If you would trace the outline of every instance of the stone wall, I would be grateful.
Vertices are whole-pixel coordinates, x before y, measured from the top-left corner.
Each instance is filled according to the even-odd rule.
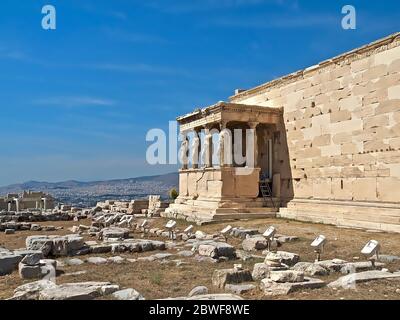
[[[322,201],[339,201],[349,209],[348,200],[352,204],[378,203],[392,208],[399,209],[400,201],[400,34],[395,34],[366,46],[331,59],[314,66],[241,93],[230,98],[232,102],[272,107],[284,107],[284,113],[280,129],[281,133],[274,151],[275,158],[274,173],[281,173],[281,195],[288,203],[288,208],[292,199],[312,199]],[[374,228],[381,229],[381,224],[400,225],[400,210],[391,213],[386,216],[377,209],[376,214],[379,218]],[[316,216],[324,218],[329,218],[329,214],[321,213]],[[296,210],[288,211],[294,218]],[[371,219],[366,216],[355,221]],[[337,219],[329,222],[340,224]]]

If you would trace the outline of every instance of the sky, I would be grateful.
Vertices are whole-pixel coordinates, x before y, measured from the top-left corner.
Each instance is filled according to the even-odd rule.
[[[332,57],[400,30],[400,1],[394,1],[245,0],[51,0],[2,0],[0,5],[0,136],[2,141],[0,151],[0,186],[32,180],[57,182],[71,179],[84,181],[132,177],[172,172],[178,168],[174,165],[149,165],[146,161],[146,150],[151,143],[146,142],[146,133],[153,128],[168,129],[168,122],[198,107],[204,107],[231,96],[236,88],[250,88]],[[345,30],[341,27],[342,7],[347,4],[354,5],[357,15],[357,26],[355,30]],[[49,4],[56,8],[56,30],[42,29],[42,7]]]

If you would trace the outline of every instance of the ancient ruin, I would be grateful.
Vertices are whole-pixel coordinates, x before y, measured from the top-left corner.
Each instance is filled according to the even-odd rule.
[[[177,118],[181,133],[187,137],[182,145],[184,152],[182,168],[179,172],[179,197],[166,211],[170,217],[185,217],[190,220],[203,221],[273,216],[352,227],[400,232],[400,166],[399,162],[400,156],[400,34],[396,33],[367,45],[322,62],[318,64],[248,90],[239,90],[226,102],[221,102]],[[249,133],[226,138],[225,130],[248,129],[254,140],[254,160],[252,164],[246,163],[237,164],[231,157],[238,143],[246,144]],[[219,142],[214,141],[212,132],[215,128],[219,130]],[[218,148],[219,159],[213,161],[212,153]],[[242,155],[249,156],[249,149],[245,147]],[[199,151],[199,135],[202,141]]]
[[[55,205],[53,197],[49,195],[42,192],[26,191],[20,194],[9,194],[3,197],[0,197],[0,210],[14,211],[17,212],[27,209],[41,209],[45,210],[49,209],[53,209]]]

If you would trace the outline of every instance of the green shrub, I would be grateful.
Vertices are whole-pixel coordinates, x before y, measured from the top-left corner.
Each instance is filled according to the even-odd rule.
[[[178,196],[179,195],[176,189],[174,188],[169,191],[169,195],[170,199],[171,199],[175,200]]]

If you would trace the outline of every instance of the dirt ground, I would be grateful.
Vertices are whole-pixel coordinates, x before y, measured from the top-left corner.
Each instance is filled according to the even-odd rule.
[[[175,262],[163,263],[152,261],[125,262],[121,264],[112,263],[104,265],[94,265],[86,263],[78,266],[70,266],[60,267],[60,273],[57,279],[57,283],[92,281],[109,281],[123,288],[135,288],[147,299],[155,299],[171,297],[186,296],[194,286],[203,285],[208,287],[211,293],[224,292],[213,287],[211,283],[211,277],[214,269],[232,268],[234,263],[241,263],[246,268],[252,269],[254,264],[263,261],[257,259],[244,262],[237,260],[219,263],[197,262],[192,257],[188,258],[177,256],[168,260],[179,259],[186,263],[178,267]],[[310,248],[311,241],[319,234],[324,234],[328,239],[322,259],[328,259],[337,258],[349,261],[362,261],[361,249],[368,240],[373,239],[380,241],[382,248],[382,254],[400,255],[400,234],[370,232],[360,230],[339,228],[332,226],[271,218],[255,220],[228,222],[233,226],[264,229],[271,224],[277,228],[279,234],[298,236],[299,240],[285,244],[279,249],[299,254],[302,261],[314,261],[316,255]],[[293,299],[297,300],[308,299],[400,299],[400,293],[396,293],[396,289],[400,289],[400,280],[379,280],[356,285],[356,289],[344,290],[334,290],[327,287],[319,289],[311,289],[295,292],[286,296],[264,297],[261,291],[257,289],[242,296],[246,299]],[[67,229],[74,225],[85,224],[90,226],[90,221],[81,220],[80,222],[46,222],[40,224],[45,225],[63,226],[62,230],[47,232],[18,231],[12,235],[6,235],[0,232],[0,246],[9,249],[25,248],[25,238],[30,235],[45,234],[53,234],[62,235],[72,233]],[[22,281],[16,271],[9,275],[0,276],[0,299],[10,298],[13,294],[13,290],[18,286],[29,281]],[[199,227],[195,225],[195,230],[201,230],[207,233],[213,233],[221,230],[229,223],[219,223]],[[135,258],[156,254],[157,250],[152,252],[127,254],[123,253],[118,255],[127,258]],[[167,223],[165,219],[159,218],[151,220],[151,227],[161,227]],[[319,278],[328,283],[338,278],[339,273]],[[385,265],[391,271],[396,271],[400,269],[400,262]],[[228,242],[240,249],[241,239],[229,238]],[[178,228],[182,229],[189,224],[178,220]],[[130,235],[136,238],[141,238],[141,233],[135,232]],[[86,270],[85,274],[74,275],[70,273]],[[170,249],[162,252],[178,253],[176,249]],[[190,250],[190,247],[180,246],[179,250]],[[111,254],[97,254],[92,256],[111,256]],[[166,240],[151,235],[151,239]],[[87,236],[86,240],[96,240]],[[79,256],[83,260],[89,256]],[[57,258],[61,261],[65,258]]]

